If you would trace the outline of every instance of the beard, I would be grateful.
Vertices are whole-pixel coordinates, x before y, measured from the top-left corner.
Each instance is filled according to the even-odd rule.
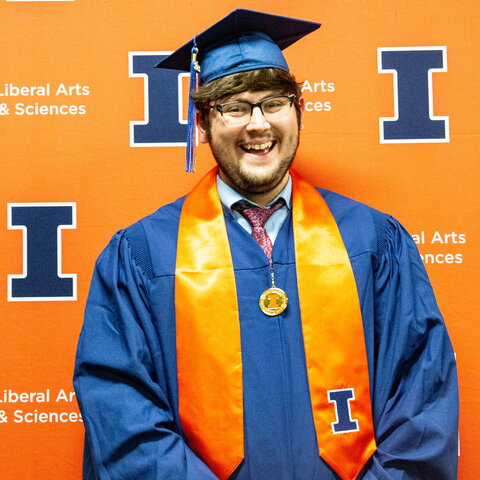
[[[216,141],[209,137],[209,143],[211,151],[221,172],[229,185],[237,191],[245,196],[249,194],[265,194],[275,189],[283,180],[294,160],[299,144],[299,134],[297,133],[288,139],[288,148],[280,158],[276,158],[272,164],[265,166],[246,166],[244,162],[232,160],[228,151],[223,145],[221,141]],[[276,144],[273,148],[278,148]]]

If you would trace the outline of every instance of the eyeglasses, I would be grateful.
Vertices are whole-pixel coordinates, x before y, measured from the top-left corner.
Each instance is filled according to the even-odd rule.
[[[210,108],[218,111],[226,122],[231,125],[241,125],[249,123],[254,108],[258,107],[267,121],[275,121],[286,117],[289,113],[296,94],[291,94],[287,96],[273,96],[265,98],[260,102],[256,103],[252,103],[247,101],[232,101],[221,104],[210,106]]]

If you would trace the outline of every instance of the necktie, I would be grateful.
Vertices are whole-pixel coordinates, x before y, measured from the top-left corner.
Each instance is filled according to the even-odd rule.
[[[265,223],[271,215],[280,209],[285,205],[285,201],[283,198],[279,198],[273,205],[267,208],[255,207],[243,201],[235,203],[231,208],[241,213],[246,219],[252,227],[252,236],[259,244],[265,253],[270,263],[271,263],[272,251],[272,243],[270,238],[264,227]]]

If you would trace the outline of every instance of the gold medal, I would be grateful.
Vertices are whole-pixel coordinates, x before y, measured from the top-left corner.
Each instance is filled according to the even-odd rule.
[[[259,303],[262,312],[269,316],[274,316],[278,315],[283,312],[286,308],[288,303],[288,299],[284,291],[274,286],[263,292],[260,298]]]

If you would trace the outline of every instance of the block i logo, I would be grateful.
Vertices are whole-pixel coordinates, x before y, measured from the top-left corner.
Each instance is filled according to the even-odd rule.
[[[187,120],[183,116],[183,100],[182,91],[183,79],[190,74],[180,71],[157,68],[155,66],[172,52],[159,51],[161,52],[129,52],[129,77],[140,77],[144,79],[144,121],[130,121],[130,147],[186,146]]]
[[[437,47],[404,47],[378,48],[378,73],[392,73],[394,78],[394,117],[380,117],[380,143],[428,143],[449,142],[449,116],[435,116],[433,112],[433,72],[447,72],[446,46]]]
[[[8,274],[8,301],[41,301],[76,300],[77,296],[77,274],[62,274],[62,229],[76,229],[76,203],[8,203],[8,230],[21,230],[23,234],[23,274]]]

